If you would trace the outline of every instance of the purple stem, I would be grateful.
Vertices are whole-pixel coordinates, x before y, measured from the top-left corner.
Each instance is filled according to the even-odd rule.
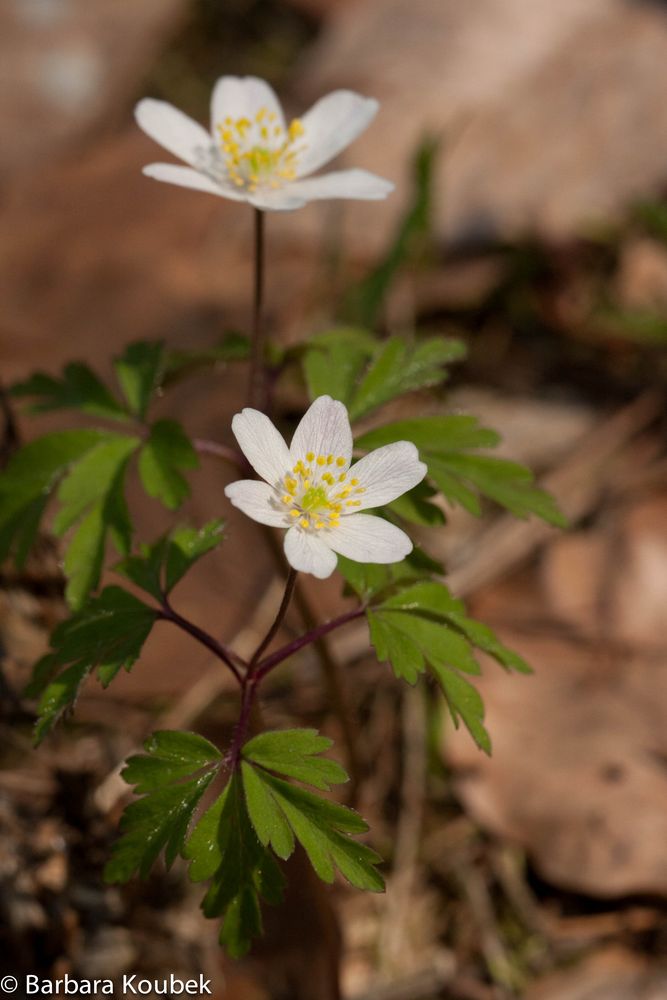
[[[195,624],[186,619],[173,609],[165,596],[161,609],[158,613],[158,618],[172,623],[196,639],[222,660],[231,671],[239,684],[243,687],[244,681],[237,667],[234,662],[234,658],[243,665],[243,663],[237,655],[230,652],[212,636]]]
[[[210,455],[223,459],[236,467],[242,474],[247,475],[252,474],[252,468],[242,454],[234,448],[218,442],[206,439],[197,438],[192,440],[195,449],[199,454]]]
[[[348,612],[317,627],[292,641],[258,663],[254,676],[259,682],[279,664],[306,646],[317,641],[336,629],[364,615],[366,608],[361,607]]]
[[[228,763],[231,770],[235,771],[239,764],[242,748],[245,741],[250,719],[251,712],[258,685],[261,679],[257,669],[261,655],[271,642],[277,633],[285,617],[296,583],[297,573],[294,569],[290,568],[287,578],[283,597],[274,621],[263,639],[248,662],[247,670],[242,682],[242,699],[239,720],[234,730],[232,743],[228,757]]]

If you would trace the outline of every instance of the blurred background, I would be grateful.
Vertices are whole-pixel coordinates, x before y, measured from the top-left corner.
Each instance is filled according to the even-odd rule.
[[[268,218],[268,323],[291,343],[342,318],[375,319],[384,331],[446,331],[465,338],[470,352],[444,395],[408,401],[404,406],[469,411],[503,434],[503,453],[532,466],[572,519],[568,534],[488,512],[481,522],[455,511],[430,549],[447,563],[449,587],[535,666],[534,678],[508,677],[489,669],[480,682],[495,750],[490,761],[448,723],[434,692],[408,689],[370,658],[364,631],[342,633],[330,655],[349,664],[329,687],[307,655],[268,689],[265,710],[271,725],[315,724],[333,736],[355,777],[352,798],[371,825],[374,846],[387,858],[388,893],[380,898],[317,886],[295,864],[286,908],[267,915],[267,937],[249,960],[227,963],[180,867],[122,889],[103,887],[100,875],[124,800],[116,766],[157,725],[197,728],[218,739],[235,721],[235,693],[188,637],[155,631],[142,664],[104,695],[91,684],[70,723],[35,754],[30,745],[30,710],[19,694],[53,624],[65,615],[57,551],[47,538],[20,576],[8,565],[0,573],[0,970],[46,976],[209,975],[218,996],[236,1000],[470,1000],[660,1000],[667,997],[667,459],[664,447],[667,352],[667,4],[642,0],[220,0],[3,0],[0,10],[0,383],[5,387],[38,367],[54,374],[73,357],[109,372],[109,357],[133,339],[162,337],[175,347],[209,346],[223,330],[247,328],[252,216],[243,206],[148,181],[140,167],[163,156],[133,124],[132,105],[145,94],[164,98],[205,122],[211,85],[224,72],[269,78],[293,115],[333,88],[347,87],[381,100],[380,115],[344,158],[397,182],[387,203],[318,205]],[[268,625],[280,592],[270,557],[257,544],[253,527],[222,504],[227,471],[212,463],[196,472],[187,513],[197,520],[229,515],[230,537],[178,590],[179,608],[201,622],[219,623],[243,652]],[[238,373],[221,367],[174,388],[163,406],[194,434],[230,442],[228,417],[241,402]],[[24,418],[3,398],[3,453],[54,422]],[[136,491],[137,522],[147,538],[170,523]],[[312,584],[320,614],[334,614],[341,600],[336,580]],[[303,409],[304,389],[295,383],[280,388],[286,410]],[[365,277],[391,272],[369,314]]]

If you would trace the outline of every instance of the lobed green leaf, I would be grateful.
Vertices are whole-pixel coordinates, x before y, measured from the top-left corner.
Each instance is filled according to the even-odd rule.
[[[247,952],[253,938],[262,932],[260,899],[275,904],[281,900],[284,878],[273,857],[257,838],[248,815],[240,776],[235,772],[217,801],[206,811],[194,829],[183,851],[183,855],[191,861],[189,874],[193,882],[211,878],[211,885],[201,906],[207,917],[221,916],[223,920],[220,935],[220,941],[232,957],[239,957]]]
[[[160,537],[155,543],[142,546],[140,553],[129,556],[114,567],[116,571],[131,580],[142,589],[160,601],[167,595],[197,561],[219,544],[222,536],[223,522],[219,519],[214,519],[199,529],[183,525],[175,527],[168,535]]]
[[[161,380],[164,366],[164,346],[162,342],[138,342],[128,345],[123,355],[113,362],[117,377],[131,413],[141,420],[145,419],[151,399]]]
[[[144,488],[150,496],[160,500],[169,510],[176,510],[189,495],[189,486],[181,471],[196,468],[199,464],[197,453],[180,425],[172,420],[160,420],[151,427],[150,436],[139,455],[139,472]]]
[[[35,665],[29,691],[34,697],[42,690],[34,739],[39,743],[58,721],[65,710],[73,706],[82,683],[95,668],[102,684],[106,687],[122,668],[129,670],[136,661],[159,613],[122,588],[112,586],[105,589],[69,619],[57,626],[51,637],[51,651]],[[62,671],[55,679],[51,679],[58,670]]]
[[[42,412],[66,409],[75,409],[92,416],[122,421],[128,419],[128,412],[87,365],[80,363],[70,363],[65,367],[61,379],[42,373],[36,373],[23,382],[15,384],[11,389],[11,394],[16,397],[27,397],[36,400],[31,407],[33,412]]]
[[[361,436],[356,443],[360,448],[371,449],[399,440],[410,440],[417,446],[423,459],[427,463],[431,480],[447,500],[463,507],[477,517],[482,513],[480,497],[485,497],[505,508],[518,517],[526,517],[533,514],[556,526],[565,527],[566,521],[552,496],[534,485],[532,472],[520,464],[496,457],[471,453],[481,448],[495,447],[500,440],[494,431],[479,426],[476,418],[462,415],[445,415],[398,421],[373,430]]]

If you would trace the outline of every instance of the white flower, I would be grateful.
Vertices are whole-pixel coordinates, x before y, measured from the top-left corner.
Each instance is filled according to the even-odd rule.
[[[233,418],[232,429],[245,456],[263,481],[243,480],[228,485],[224,492],[233,504],[259,523],[288,529],[283,543],[286,557],[293,568],[321,578],[327,578],[336,568],[336,552],[358,562],[390,563],[402,560],[412,551],[412,542],[405,532],[382,518],[359,513],[363,509],[387,504],[415,486],[424,478],[428,467],[420,461],[415,445],[403,440],[374,450],[350,467],[353,443],[347,410],[343,404],[325,395],[315,400],[298,425],[289,448],[269,418],[255,409],[247,408]]]
[[[372,200],[384,198],[394,188],[391,183],[367,171],[356,169],[337,171],[312,178],[311,174],[333,158],[346,147],[368,126],[378,109],[378,102],[346,90],[338,90],[320,100],[300,119],[293,119],[288,125],[277,97],[270,85],[258,78],[224,76],[218,80],[211,97],[211,133],[167,102],[144,98],[136,107],[136,120],[144,132],[189,166],[159,163],[146,166],[142,172],[155,179],[246,202],[262,210],[287,210],[301,207],[311,200],[337,198]]]

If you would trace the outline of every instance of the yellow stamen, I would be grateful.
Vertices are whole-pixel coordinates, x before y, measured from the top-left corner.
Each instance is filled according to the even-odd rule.
[[[340,467],[344,466],[345,465],[345,461],[344,457],[340,456],[336,458],[336,465]]]
[[[309,463],[313,462],[315,457],[314,453],[311,451],[307,453],[306,458]]]
[[[297,518],[300,516],[300,512],[295,509],[293,509],[289,512],[291,517]]]

